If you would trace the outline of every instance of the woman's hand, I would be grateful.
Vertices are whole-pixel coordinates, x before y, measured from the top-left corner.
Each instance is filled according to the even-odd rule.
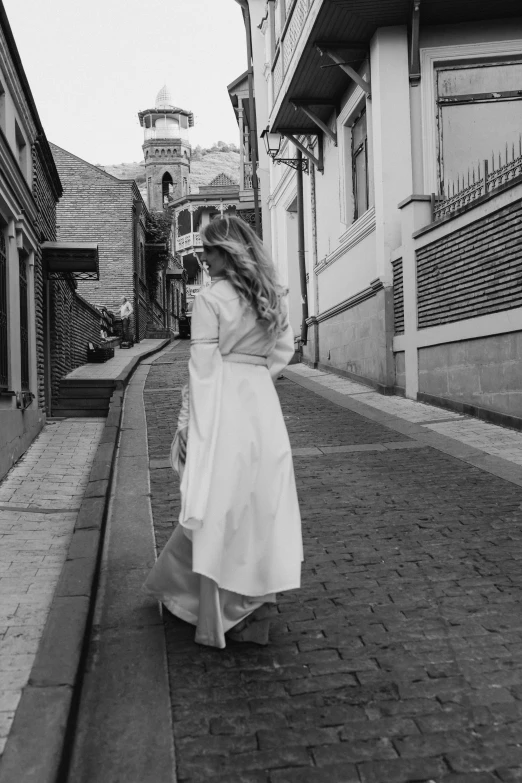
[[[179,450],[179,455],[182,462],[184,463],[186,460],[187,443],[188,427],[179,430],[178,436]]]

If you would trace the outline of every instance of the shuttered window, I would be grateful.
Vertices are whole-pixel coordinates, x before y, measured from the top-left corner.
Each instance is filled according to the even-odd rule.
[[[29,331],[28,308],[27,263],[25,257],[19,256],[19,277],[20,299],[20,329],[21,351],[21,382],[22,390],[29,391]]]
[[[0,226],[0,389],[4,389],[8,388],[9,379],[8,374],[8,324],[7,301],[7,258],[5,236],[4,232]]]

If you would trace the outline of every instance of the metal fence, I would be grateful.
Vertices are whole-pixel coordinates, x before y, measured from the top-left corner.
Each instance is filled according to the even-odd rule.
[[[439,220],[459,211],[475,200],[493,191],[501,186],[522,175],[522,135],[520,135],[518,145],[512,144],[510,149],[507,143],[503,153],[498,155],[492,154],[491,160],[485,160],[469,169],[465,175],[457,177],[457,181],[450,184],[444,194],[440,197],[433,196],[433,221]]]

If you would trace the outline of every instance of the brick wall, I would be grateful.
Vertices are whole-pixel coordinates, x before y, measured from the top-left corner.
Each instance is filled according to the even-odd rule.
[[[424,328],[506,310],[522,306],[522,287],[520,283],[522,272],[522,200],[511,204],[491,214],[420,249],[417,254],[418,328]]]
[[[58,241],[76,241],[97,242],[99,246],[100,281],[79,281],[78,293],[93,305],[117,312],[119,305],[119,298],[124,295],[134,302],[135,232],[135,182],[119,180],[53,144],[51,147],[64,189],[64,194],[58,207]]]
[[[37,225],[40,241],[56,241],[56,202],[59,195],[50,175],[41,143],[37,141],[32,147],[33,167],[33,175],[32,192],[38,208]],[[36,333],[37,368],[38,390],[37,395],[38,407],[44,409],[50,405],[50,400],[46,400],[45,379],[45,349],[44,345],[45,325],[44,298],[44,277],[41,251],[39,246],[38,251],[35,255],[34,275],[35,295]]]
[[[100,341],[100,325],[101,313],[76,293],[73,282],[65,280],[54,280],[49,282],[51,289],[51,304],[50,321],[51,343],[51,377],[52,399],[56,399],[58,393],[60,380],[77,367],[86,363],[88,341],[98,345]]]

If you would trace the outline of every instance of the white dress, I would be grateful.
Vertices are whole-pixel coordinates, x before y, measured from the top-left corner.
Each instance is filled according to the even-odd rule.
[[[192,333],[189,375],[188,436],[186,462],[181,481],[181,509],[179,523],[143,586],[177,616],[197,626],[196,642],[225,648],[225,633],[266,602],[275,602],[275,593],[300,587],[302,555],[301,525],[290,445],[277,393],[272,381],[292,358],[294,348],[293,333],[287,321],[279,338],[271,337],[252,309],[244,305],[228,280],[218,280],[196,296],[192,316]],[[188,411],[183,409],[178,426],[183,426]]]

